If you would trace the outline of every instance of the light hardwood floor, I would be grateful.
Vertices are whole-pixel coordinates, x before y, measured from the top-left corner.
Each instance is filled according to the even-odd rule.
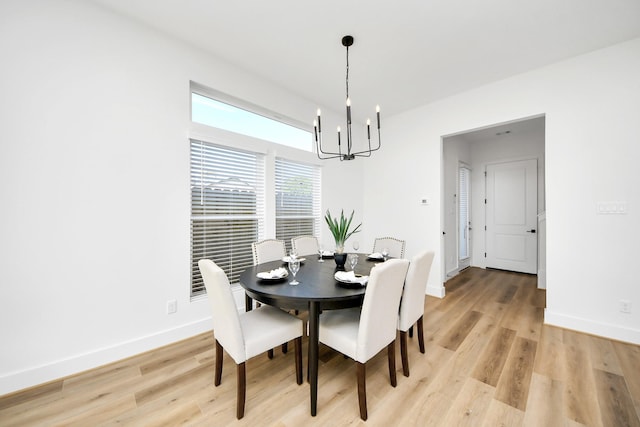
[[[398,346],[398,386],[392,389],[389,382],[385,350],[367,364],[368,422],[362,422],[359,417],[354,363],[322,345],[320,357],[318,413],[314,418],[309,415],[309,388],[307,382],[298,387],[295,380],[293,351],[283,355],[279,350],[273,360],[261,355],[247,362],[247,396],[245,416],[240,422],[235,417],[235,364],[225,354],[222,384],[214,388],[214,347],[212,334],[208,333],[104,367],[0,398],[0,426],[192,425],[197,426],[456,426],[640,426],[640,347],[552,327],[542,325],[545,291],[536,289],[535,276],[471,268],[448,282],[444,300],[428,297],[425,304],[425,328],[426,354],[419,353],[416,337],[409,340],[410,378],[402,376]]]

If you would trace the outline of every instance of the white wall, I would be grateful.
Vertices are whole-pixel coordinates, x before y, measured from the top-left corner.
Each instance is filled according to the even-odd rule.
[[[111,13],[79,1],[62,0],[12,1],[0,3],[0,216],[0,343],[0,395],[135,354],[211,329],[207,300],[189,300],[189,149],[190,79],[301,121],[312,122],[317,106],[210,56]],[[357,163],[345,168],[337,163],[323,164],[323,197],[328,207],[362,210],[361,195],[362,171]],[[167,300],[178,300],[178,313],[167,316],[165,309]],[[353,190],[335,191],[335,185],[354,182]],[[323,106],[328,122],[332,118],[328,108]]]
[[[368,228],[406,238],[408,256],[423,248],[438,251],[427,291],[433,295],[443,295],[442,222],[441,190],[441,137],[462,131],[544,114],[546,121],[547,306],[545,316],[547,323],[640,344],[640,280],[634,268],[638,255],[637,247],[640,236],[638,205],[639,188],[636,165],[640,152],[640,39],[634,40],[581,56],[451,97],[388,119],[384,123],[384,137],[387,142],[379,154],[366,163],[365,181],[374,180],[383,171],[387,179],[372,187],[365,186],[364,218]],[[596,215],[597,201],[627,201],[627,215]],[[630,300],[634,307],[631,314],[619,313],[620,299]],[[420,206],[417,200],[420,195],[429,196],[434,203],[428,207]]]

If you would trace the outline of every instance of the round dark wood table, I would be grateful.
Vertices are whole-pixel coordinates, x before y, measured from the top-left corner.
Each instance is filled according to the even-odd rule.
[[[347,287],[335,280],[334,275],[337,270],[333,259],[325,259],[325,262],[318,262],[318,256],[307,256],[295,278],[301,283],[297,285],[290,285],[291,274],[285,279],[278,281],[270,281],[257,278],[259,272],[269,271],[282,266],[286,268],[286,264],[281,261],[268,262],[248,268],[240,276],[238,280],[247,293],[246,307],[247,311],[252,309],[252,298],[262,303],[285,309],[309,310],[309,336],[308,361],[311,407],[311,415],[315,417],[317,409],[319,315],[321,311],[362,306],[365,291],[365,287]],[[357,274],[369,275],[370,269],[378,262],[367,260],[366,255],[360,253],[358,263],[355,269]]]

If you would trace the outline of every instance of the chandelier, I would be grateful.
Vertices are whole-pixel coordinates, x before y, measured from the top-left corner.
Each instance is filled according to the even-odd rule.
[[[368,150],[358,151],[356,152],[352,151],[353,146],[352,131],[351,104],[351,100],[349,96],[349,47],[353,45],[354,39],[351,35],[347,35],[342,38],[342,45],[346,47],[346,117],[347,121],[346,128],[346,149],[343,150],[341,139],[341,129],[339,125],[337,128],[337,134],[338,152],[332,152],[323,150],[322,145],[321,118],[321,110],[317,109],[317,117],[314,121],[314,130],[317,154],[319,158],[323,160],[337,158],[341,161],[346,160],[353,160],[356,156],[361,157],[369,157],[373,151],[377,150],[381,147],[380,132],[380,108],[376,105],[376,114],[378,141],[377,146],[372,148],[371,141],[371,124],[368,118],[366,123],[368,144]]]

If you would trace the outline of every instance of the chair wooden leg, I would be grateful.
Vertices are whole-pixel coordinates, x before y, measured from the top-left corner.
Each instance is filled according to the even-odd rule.
[[[417,329],[419,344],[420,352],[424,354],[425,352],[424,334],[423,327],[423,316],[421,316],[417,321]]]
[[[302,378],[302,339],[303,338],[299,337],[294,340],[295,354],[296,381],[298,385],[301,385],[303,381]]]
[[[395,366],[395,338],[387,347],[388,358],[389,372],[391,385],[396,388],[397,382]]]
[[[242,419],[244,415],[246,392],[246,370],[245,361],[237,365],[237,419]]]
[[[245,311],[248,312],[252,310],[253,308],[253,300],[249,295],[245,294]]]
[[[219,386],[221,382],[222,369],[223,363],[223,349],[219,342],[218,342],[216,338],[215,343],[215,347],[216,351],[215,356],[215,374],[214,385]]]
[[[412,338],[413,336],[413,326],[411,326],[408,331],[409,333],[409,337]]]
[[[367,412],[366,389],[366,365],[357,361],[357,372],[358,394],[359,406],[361,419],[365,421],[367,420]]]
[[[406,377],[409,377],[409,365],[407,347],[407,331],[400,331],[400,339],[401,355],[403,371],[403,375]]]
[[[274,353],[273,349],[269,349],[267,352],[268,356],[269,359],[273,359],[274,355]]]
[[[283,343],[281,346],[281,347],[283,354],[286,354],[288,350],[288,343]]]

